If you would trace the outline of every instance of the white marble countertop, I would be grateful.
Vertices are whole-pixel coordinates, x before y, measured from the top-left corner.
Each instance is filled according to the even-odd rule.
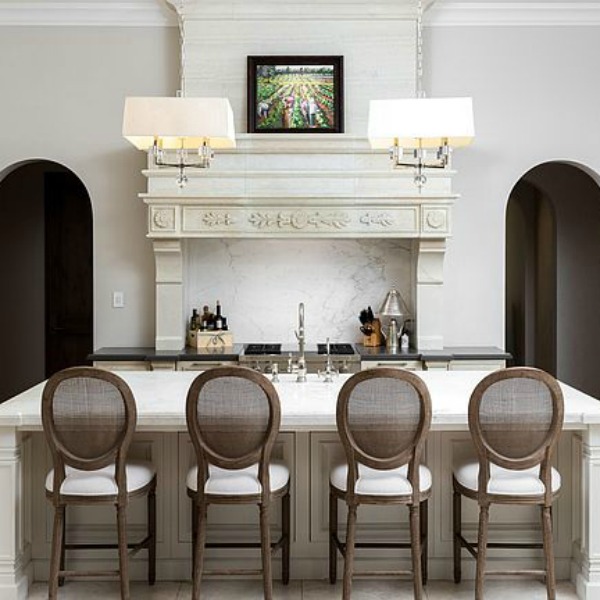
[[[138,372],[124,371],[118,373],[130,386],[136,400],[138,415],[137,429],[141,431],[186,431],[185,402],[187,391],[197,372]],[[335,379],[333,383],[325,383],[315,375],[308,375],[307,383],[297,383],[293,375],[280,375],[281,382],[274,385],[279,393],[282,410],[281,431],[336,430],[335,416],[337,396],[341,385],[351,376],[343,375]],[[427,385],[431,393],[433,411],[432,430],[454,430],[467,428],[467,411],[470,394],[476,385],[488,372],[475,371],[423,371],[417,373]],[[45,384],[41,383],[0,405],[0,427],[14,427],[21,430],[41,430],[40,408],[42,389]],[[600,401],[569,386],[561,384],[565,401],[564,429],[584,429],[589,425],[600,425]]]

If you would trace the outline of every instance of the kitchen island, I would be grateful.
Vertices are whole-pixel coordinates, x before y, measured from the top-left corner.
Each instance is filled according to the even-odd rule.
[[[13,600],[26,598],[29,581],[46,579],[50,549],[52,512],[44,496],[44,479],[51,462],[41,429],[40,402],[43,383],[0,405],[0,599]],[[305,384],[296,383],[294,376],[283,375],[276,385],[282,405],[281,431],[273,455],[287,461],[292,474],[292,578],[326,578],[327,572],[328,469],[344,456],[336,434],[335,411],[338,392],[347,375],[325,384],[314,375]],[[193,459],[185,421],[185,397],[195,372],[120,372],[132,389],[138,408],[137,431],[129,454],[154,461],[158,474],[157,506],[158,522],[158,579],[190,578],[190,506],[185,489],[185,475]],[[580,598],[600,600],[600,470],[600,402],[568,386],[562,385],[565,401],[564,431],[555,459],[563,480],[563,493],[556,504],[554,518],[557,577],[574,579]],[[429,564],[431,578],[452,578],[451,475],[452,465],[473,453],[467,427],[467,409],[470,392],[486,373],[475,371],[426,371],[418,373],[429,387],[433,408],[432,430],[427,443],[426,461],[433,473],[433,494],[430,504]],[[253,507],[210,507],[208,536],[222,540],[257,537],[257,510]],[[538,512],[531,508],[501,507],[493,510],[491,535],[525,542],[539,537]],[[405,509],[398,508],[361,509],[358,534],[367,539],[392,539],[407,534]],[[114,534],[114,513],[104,508],[74,510],[68,514],[67,535],[102,541]],[[397,556],[389,551],[373,550],[357,555],[357,568],[403,568],[409,565],[408,555]],[[208,555],[207,568],[258,565],[257,552],[241,550],[234,552],[215,551]],[[536,567],[542,562],[539,552],[530,550],[509,555],[490,553],[490,568]],[[78,568],[104,568],[115,564],[116,555],[102,552],[68,555]],[[144,502],[130,505],[128,524],[133,536],[140,533],[144,522]],[[476,532],[477,506],[465,501],[463,520],[467,535]],[[144,579],[145,557],[143,553],[131,563],[131,578]],[[472,576],[474,561],[464,557],[465,577]],[[346,513],[340,509],[340,523],[343,529]],[[279,514],[273,514],[274,529],[278,527]],[[279,561],[273,561],[277,577]]]

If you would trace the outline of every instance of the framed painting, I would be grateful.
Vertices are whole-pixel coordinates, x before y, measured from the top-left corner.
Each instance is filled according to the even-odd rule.
[[[344,129],[343,114],[343,56],[248,56],[248,92],[247,97],[248,133],[342,133]]]

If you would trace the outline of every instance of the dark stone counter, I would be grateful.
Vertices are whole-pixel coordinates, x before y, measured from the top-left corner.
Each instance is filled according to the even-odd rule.
[[[150,361],[154,362],[201,361],[219,360],[224,361],[237,361],[243,352],[244,344],[235,344],[231,347],[198,349],[187,347],[179,351],[158,351],[150,347],[107,347],[98,349],[88,356],[88,360],[95,361]],[[497,347],[473,347],[467,346],[447,347],[440,350],[420,350],[412,348],[391,353],[386,350],[385,346],[377,347],[366,347],[361,344],[355,344],[354,346],[361,359],[367,361],[434,361],[447,362],[453,360],[510,360],[513,356]]]
[[[387,351],[385,346],[377,347],[366,347],[360,344],[356,344],[355,347],[362,360],[392,361],[407,360],[436,361],[445,362],[453,360],[509,360],[513,357],[508,353],[496,347],[484,347],[468,346],[446,347],[440,350],[420,350],[413,348],[406,350],[399,350],[393,353]]]
[[[179,351],[158,351],[150,347],[107,347],[98,349],[88,356],[88,360],[95,361],[147,361],[158,362],[163,361],[167,362],[184,361],[211,361],[216,359],[220,360],[237,361],[243,350],[243,344],[235,344],[230,347],[198,349],[187,347]]]

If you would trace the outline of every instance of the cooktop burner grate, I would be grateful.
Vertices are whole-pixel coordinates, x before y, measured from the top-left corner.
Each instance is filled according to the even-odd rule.
[[[355,353],[354,349],[352,344],[346,343],[330,343],[330,355],[354,355]],[[318,354],[326,354],[326,344],[317,344]]]
[[[281,344],[248,344],[245,348],[245,355],[262,355],[281,354]]]

